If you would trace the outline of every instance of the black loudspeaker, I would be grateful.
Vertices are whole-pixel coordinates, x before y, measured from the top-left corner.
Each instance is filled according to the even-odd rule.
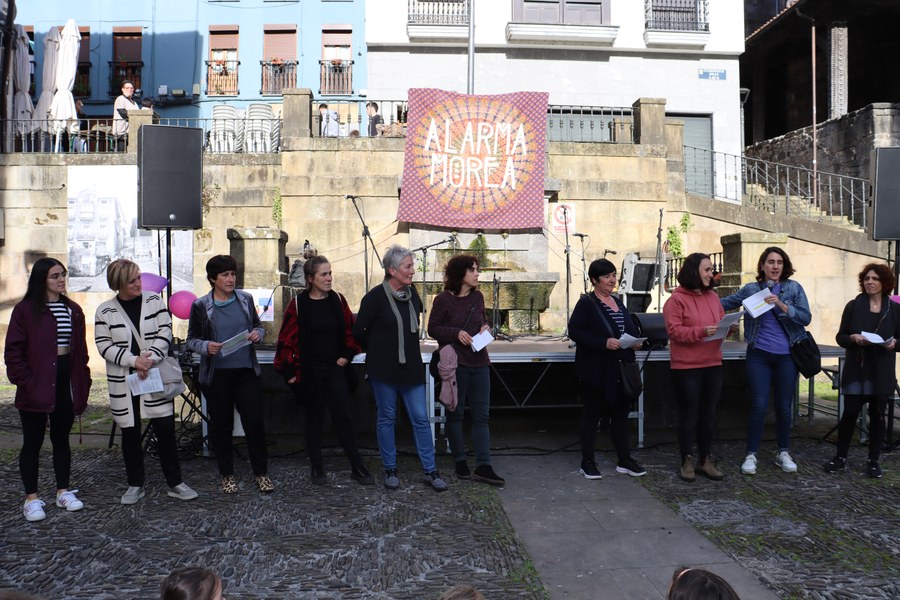
[[[138,227],[145,229],[198,229],[202,227],[202,151],[203,129],[154,125],[146,125],[139,128],[137,157],[139,172],[138,205]]]
[[[873,201],[873,220],[872,224],[873,240],[900,240],[900,147],[884,147],[875,149],[873,182],[874,180]]]
[[[664,320],[664,315],[661,313],[636,313],[633,315],[638,320],[642,332],[641,337],[648,338],[644,345],[644,349],[664,349],[668,344],[668,337]]]

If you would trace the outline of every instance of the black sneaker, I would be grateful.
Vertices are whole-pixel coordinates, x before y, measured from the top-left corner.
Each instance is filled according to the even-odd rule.
[[[455,466],[455,473],[458,479],[471,479],[471,473],[468,466],[466,460],[456,461]]]
[[[619,473],[626,474],[635,477],[645,476],[646,470],[642,467],[632,458],[628,457],[617,464],[616,471]]]
[[[476,468],[472,477],[473,480],[479,481],[496,486],[502,486],[505,484],[505,480],[494,472],[491,465],[481,465]]]
[[[845,468],[846,464],[846,457],[835,456],[832,460],[825,464],[823,468],[825,472],[834,473]]]
[[[391,490],[397,490],[400,486],[400,481],[396,469],[390,469],[384,471],[384,479],[383,483],[384,487]]]
[[[315,465],[311,467],[310,478],[312,482],[316,485],[325,485],[327,482],[327,478],[325,474],[324,469],[321,465]]]
[[[375,482],[372,476],[362,464],[352,465],[351,470],[351,478],[362,485],[373,485]]]
[[[881,478],[883,475],[883,471],[879,464],[877,460],[869,459],[867,465],[867,473],[868,477],[873,478]]]
[[[587,479],[594,480],[602,479],[602,475],[599,470],[594,460],[583,460],[580,467],[579,472],[582,475]]]

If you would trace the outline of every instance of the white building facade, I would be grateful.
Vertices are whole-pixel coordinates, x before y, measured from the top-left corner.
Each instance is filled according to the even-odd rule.
[[[474,94],[495,94],[519,91],[547,91],[554,107],[629,107],[640,97],[665,98],[667,115],[686,119],[685,144],[731,154],[741,154],[741,129],[738,58],[744,47],[743,0],[470,0],[403,0],[380,0],[366,3],[366,42],[368,49],[368,98],[406,99],[409,87],[432,87],[466,93],[467,81],[469,16],[474,14]]]

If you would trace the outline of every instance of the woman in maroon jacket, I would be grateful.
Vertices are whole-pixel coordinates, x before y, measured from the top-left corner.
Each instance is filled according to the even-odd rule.
[[[58,260],[46,257],[37,260],[32,268],[25,297],[14,307],[7,333],[4,356],[9,380],[17,386],[15,401],[22,422],[23,444],[19,460],[20,472],[26,495],[23,513],[27,521],[38,521],[45,518],[44,503],[38,496],[39,455],[49,418],[57,492],[56,505],[69,511],[79,511],[84,505],[70,488],[71,456],[69,436],[76,415],[81,415],[85,410],[91,383],[85,334],[85,316],[80,306],[65,296],[66,269]]]
[[[475,256],[463,254],[455,256],[448,261],[444,275],[445,290],[435,297],[428,325],[428,332],[442,346],[450,344],[456,352],[458,361],[456,374],[458,395],[458,404],[455,410],[448,412],[446,426],[448,440],[453,457],[457,476],[462,479],[470,478],[501,487],[506,481],[494,472],[491,465],[489,419],[490,391],[490,360],[486,347],[476,352],[472,347],[473,336],[490,328],[487,322],[483,295],[478,290],[479,265]],[[476,466],[472,475],[466,461],[467,453],[462,430],[463,415],[467,404],[472,418],[472,442],[474,447]]]

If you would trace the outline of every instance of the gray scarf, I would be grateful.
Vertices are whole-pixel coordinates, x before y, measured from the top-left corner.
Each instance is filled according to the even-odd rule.
[[[381,284],[386,295],[397,322],[398,334],[398,358],[400,364],[406,364],[403,324],[397,303],[397,301],[406,303],[409,307],[410,321],[410,332],[414,334],[418,333],[417,324],[418,321],[413,304],[411,301],[412,293],[409,287],[405,287],[398,291],[394,291],[389,284],[387,279]]]

